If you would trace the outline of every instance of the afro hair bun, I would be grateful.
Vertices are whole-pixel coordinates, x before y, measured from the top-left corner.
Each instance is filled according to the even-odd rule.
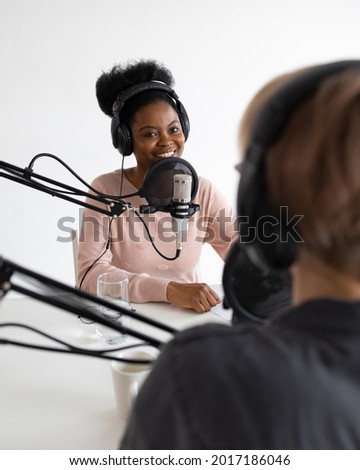
[[[142,60],[130,61],[124,65],[118,64],[112,67],[109,72],[103,72],[101,76],[97,79],[96,86],[96,96],[101,110],[107,115],[112,117],[112,107],[119,93],[132,86],[137,84],[154,80],[163,82],[173,88],[174,82],[172,74],[165,66],[154,60]]]

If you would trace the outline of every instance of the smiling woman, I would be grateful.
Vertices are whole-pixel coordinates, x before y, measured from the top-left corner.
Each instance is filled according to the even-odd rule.
[[[178,258],[171,257],[175,251],[175,236],[171,229],[171,217],[161,212],[142,216],[151,233],[146,231],[135,210],[126,211],[115,220],[87,209],[84,214],[77,259],[79,287],[95,293],[97,277],[104,272],[120,270],[126,272],[129,279],[129,298],[133,302],[164,301],[202,313],[209,310],[221,301],[218,294],[206,284],[200,282],[197,275],[202,246],[208,242],[223,260],[236,236],[233,211],[215,187],[207,180],[200,177],[197,194],[193,203],[200,205],[200,210],[191,217],[181,253]],[[136,160],[135,167],[118,170],[97,177],[91,185],[104,194],[120,195],[136,193],[143,185],[145,174],[154,163],[167,158],[182,156],[190,128],[189,120],[185,109],[172,87],[174,82],[171,72],[162,65],[153,60],[140,60],[122,66],[117,65],[99,77],[96,84],[96,93],[100,109],[112,119],[111,134],[113,143],[123,157],[133,153]],[[146,202],[141,196],[133,196],[131,200],[132,207],[139,207]],[[155,241],[158,251],[153,248],[149,236]]]

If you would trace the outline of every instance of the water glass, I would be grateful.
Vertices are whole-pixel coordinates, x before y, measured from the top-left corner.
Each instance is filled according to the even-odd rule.
[[[113,272],[107,272],[98,276],[97,283],[97,296],[109,302],[127,309],[131,310],[128,291],[128,278],[126,273],[115,271]],[[99,323],[96,326],[96,332],[98,337],[103,341],[109,344],[116,344],[126,341],[127,335]],[[121,325],[125,327],[129,327],[130,319],[128,316],[104,306],[99,306],[98,313],[105,318]]]

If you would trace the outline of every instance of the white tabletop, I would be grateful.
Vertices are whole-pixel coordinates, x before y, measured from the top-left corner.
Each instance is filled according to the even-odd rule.
[[[0,372],[1,376],[0,395],[0,449],[52,449],[101,450],[118,448],[125,424],[117,416],[110,365],[110,361],[98,358],[40,351],[3,344],[0,348]],[[27,297],[15,298],[8,294],[0,302],[0,323],[14,322],[27,324],[78,346],[93,348],[104,347],[96,337],[94,324],[85,325],[74,315]],[[201,315],[168,304],[156,303],[135,305],[136,310],[148,317],[155,318],[176,328],[181,329],[210,321],[215,322],[227,322],[212,311]],[[28,331],[19,328],[7,327],[0,329],[0,338],[30,342],[53,346],[58,345]],[[153,334],[155,331],[133,320],[131,327],[141,326],[141,331]],[[169,340],[170,336],[164,332],[157,336],[163,340]]]

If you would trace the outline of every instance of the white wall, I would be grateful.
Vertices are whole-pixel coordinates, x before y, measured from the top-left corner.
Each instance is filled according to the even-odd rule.
[[[94,89],[96,78],[115,63],[134,58],[154,58],[163,62],[172,70],[176,81],[175,88],[191,118],[191,133],[184,156],[192,163],[198,174],[212,179],[230,201],[234,203],[238,178],[233,167],[237,160],[236,135],[238,123],[245,105],[259,86],[278,73],[300,66],[324,61],[357,57],[360,40],[360,2],[356,0],[184,0],[177,2],[162,0],[0,0],[0,48],[1,66],[0,109],[1,159],[24,168],[38,152],[54,152],[89,182],[97,175],[120,166],[120,156],[112,146],[109,132],[110,120],[98,109]],[[71,244],[58,242],[57,237],[62,235],[57,226],[58,220],[65,216],[78,218],[79,207],[0,178],[0,255],[62,281],[73,283]],[[221,279],[222,265],[211,251],[205,250],[203,272],[210,283]],[[42,162],[35,167],[35,171],[78,186],[56,163]]]

